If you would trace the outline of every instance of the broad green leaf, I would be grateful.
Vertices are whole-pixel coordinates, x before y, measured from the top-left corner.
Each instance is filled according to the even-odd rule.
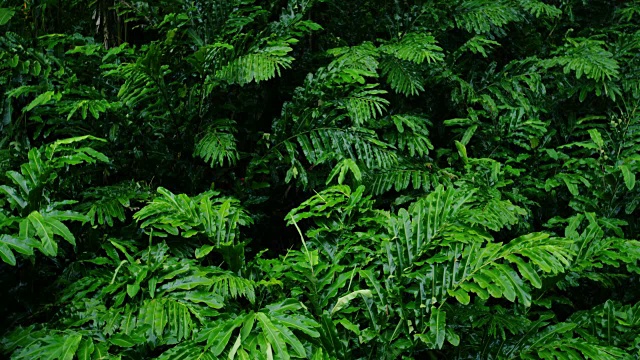
[[[55,219],[48,217],[44,217],[44,219],[49,228],[52,229],[53,233],[59,235],[68,242],[74,246],[76,245],[75,238],[66,225],[59,221]]]
[[[431,308],[430,323],[429,321],[430,336],[433,340],[436,347],[440,349],[444,344],[446,336],[446,312],[437,307],[433,306]]]
[[[202,258],[206,256],[212,251],[215,249],[215,246],[209,245],[205,245],[201,247],[196,249],[195,253],[195,257],[198,259]]]
[[[42,243],[41,249],[45,255],[51,256],[55,256],[57,253],[58,246],[53,237],[53,231],[48,225],[46,221],[42,215],[37,211],[35,211],[29,214],[28,219],[35,229],[37,234],[40,239]]]
[[[141,336],[136,336],[124,334],[115,334],[108,339],[111,343],[115,345],[120,347],[129,348],[145,342],[145,339]],[[98,347],[95,348],[98,350]]]
[[[604,146],[604,142],[600,133],[597,129],[589,129],[588,132],[592,140],[599,148],[603,148]]]
[[[338,319],[337,322],[342,325],[346,329],[351,331],[358,336],[360,336],[361,332],[358,326],[359,325],[354,324],[350,321],[344,318],[340,319]]]
[[[27,180],[25,179],[23,175],[15,171],[7,171],[6,174],[15,184],[19,186],[23,193],[24,194],[28,196],[30,192],[30,184],[27,184]]]
[[[306,357],[306,352],[304,346],[300,341],[293,333],[290,329],[276,322],[272,322],[273,326],[279,331],[279,333],[286,343],[290,345],[295,352],[296,356],[302,358]]]
[[[45,104],[50,101],[52,97],[55,93],[54,91],[48,91],[42,94],[41,94],[25,107],[23,111],[29,111],[36,107],[40,105]]]
[[[370,298],[373,296],[371,290],[357,290],[339,298],[336,303],[331,312],[331,316],[332,315],[339,311],[350,303],[353,299],[359,295]]]
[[[140,285],[138,284],[128,284],[126,287],[127,294],[132,298],[137,294],[140,289]]]
[[[456,140],[455,143],[456,146],[459,154],[465,163],[469,162],[468,161],[467,151],[466,146],[462,143]]]
[[[242,324],[244,320],[244,316],[240,316],[232,320],[228,320],[222,323],[215,327],[208,337],[207,342],[208,346],[210,346],[212,352],[215,356],[219,356],[222,353],[229,343],[229,341],[235,329]]]
[[[460,303],[464,305],[468,305],[470,301],[470,297],[468,293],[468,292],[461,288],[460,288],[453,291],[451,290],[447,290],[450,295],[455,296],[455,297]]]
[[[78,348],[77,354],[78,360],[90,360],[95,348],[95,346],[91,338],[86,338],[81,341],[81,342]]]
[[[8,246],[1,244],[0,247],[0,256],[3,261],[8,264],[14,266],[16,265],[16,260],[15,256]],[[7,235],[2,235],[5,236]]]
[[[535,287],[540,289],[542,286],[542,282],[538,274],[533,268],[530,263],[526,262],[518,256],[513,255],[509,255],[505,258],[509,261],[516,264],[521,275],[531,283]]]
[[[13,188],[5,185],[1,185],[0,188],[0,193],[4,193],[11,204],[20,208],[25,208],[28,204],[26,200],[21,197],[23,196],[18,195],[17,191]]]
[[[161,286],[160,289],[169,292],[181,289],[186,290],[190,290],[200,286],[208,286],[213,284],[215,282],[213,280],[207,277],[200,275],[193,275],[179,278],[173,282],[167,283]]]
[[[0,8],[0,26],[7,24],[14,15],[15,14],[15,10],[11,8]]]
[[[562,179],[566,185],[570,193],[575,196],[579,195],[579,191],[577,186],[575,183],[571,182],[571,180],[565,176],[561,176]]]
[[[196,291],[189,291],[185,296],[185,300],[191,301],[195,303],[203,303],[210,307],[216,309],[221,309],[224,305],[224,299],[219,295],[211,292],[203,291],[194,292]]]
[[[320,333],[316,329],[319,325],[316,321],[310,318],[300,315],[294,314],[289,315],[272,315],[273,320],[285,325],[289,328],[304,332],[306,334],[314,338],[320,337]]]
[[[447,326],[446,329],[446,338],[448,342],[457,347],[460,343],[460,336],[454,332],[452,328]]]
[[[622,172],[625,184],[628,189],[632,191],[635,186],[636,180],[636,174],[631,171],[627,165],[620,165],[619,168]]]
[[[73,335],[66,338],[64,343],[62,347],[62,352],[60,358],[62,360],[72,360],[74,357],[80,343],[82,339],[82,335]]]
[[[256,313],[256,318],[265,335],[267,339],[269,344],[274,348],[277,355],[281,358],[287,360],[289,359],[289,355],[287,349],[286,344],[282,338],[280,331],[276,328],[269,318],[263,313]]]
[[[151,327],[150,332],[161,338],[168,321],[167,316],[164,305],[163,300],[153,299],[153,300],[147,301],[144,306],[140,309],[140,313],[138,318],[139,323],[146,324]]]

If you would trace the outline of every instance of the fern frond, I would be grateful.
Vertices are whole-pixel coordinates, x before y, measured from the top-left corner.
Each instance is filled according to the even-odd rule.
[[[468,304],[470,300],[470,294],[474,293],[482,299],[503,297],[510,301],[518,300],[525,306],[531,306],[531,292],[523,280],[525,280],[535,287],[540,288],[542,284],[539,272],[553,275],[563,272],[570,264],[573,252],[570,248],[571,241],[550,238],[547,234],[538,233],[522,236],[513,240],[506,245],[490,242],[485,244],[475,241],[471,244],[462,246],[455,245],[440,254],[450,260],[440,261],[433,274],[434,279],[442,278],[435,290],[434,296],[445,298],[453,295],[461,304]]]
[[[356,163],[356,162],[351,159],[343,159],[336,165],[329,175],[326,184],[328,185],[337,174],[338,176],[338,184],[342,185],[346,176],[347,172],[351,171],[356,181],[360,181],[362,179],[362,175],[360,169]]]
[[[386,57],[380,64],[380,68],[382,76],[386,76],[388,84],[393,90],[406,96],[417,95],[422,91],[424,91],[422,77],[410,63],[393,57]]]
[[[480,207],[472,211],[464,212],[465,222],[472,225],[479,225],[497,232],[504,227],[513,225],[519,222],[521,216],[525,216],[527,214],[525,210],[507,200],[502,200],[493,198],[479,205]]]
[[[231,84],[245,85],[253,81],[258,82],[269,80],[281,74],[281,70],[289,68],[294,58],[287,55],[293,49],[286,43],[281,41],[273,43],[266,47],[249,54],[238,57],[225,66],[216,73],[216,77],[226,81]]]
[[[480,53],[484,58],[488,57],[487,51],[492,50],[494,47],[502,45],[500,43],[494,40],[487,39],[487,37],[482,35],[476,35],[470,39],[457,50],[456,49],[456,53],[462,53],[466,51],[469,51],[474,54]]]
[[[161,187],[157,189],[160,195],[133,216],[135,220],[142,221],[141,228],[151,227],[155,229],[154,235],[164,236],[168,234],[189,237],[199,234],[205,234],[217,247],[226,243],[233,243],[239,232],[238,227],[250,224],[251,220],[245,210],[239,205],[239,201],[231,198],[221,198],[211,199],[219,192],[209,191],[190,198],[184,194],[174,194]]]
[[[429,133],[427,126],[431,124],[427,119],[419,116],[403,114],[399,114],[390,116],[395,126],[395,130],[385,134],[384,139],[391,144],[395,145],[400,150],[407,151],[411,157],[423,157],[427,155],[431,149],[433,151],[433,146],[429,138]]]
[[[538,18],[542,16],[549,18],[556,18],[562,15],[562,10],[555,6],[550,4],[545,4],[544,2],[537,0],[520,0],[519,2],[523,9]]]
[[[12,358],[21,360],[34,359],[60,359],[65,358],[70,359],[75,355],[83,338],[82,332],[72,331],[47,331],[45,335],[28,344],[19,344],[25,346],[13,354]]]
[[[560,285],[561,287],[572,286],[579,286],[579,279],[583,277],[599,282],[606,286],[611,287],[615,285],[612,280],[619,274],[627,278],[629,273],[640,273],[640,269],[636,265],[640,257],[640,242],[633,240],[628,240],[615,237],[606,237],[594,214],[589,213],[577,215],[571,218],[565,232],[567,237],[575,242],[574,248],[577,253],[570,269],[570,273]],[[577,231],[586,217],[588,223],[581,232]],[[620,270],[622,266],[626,267],[627,274]]]
[[[316,329],[320,324],[306,315],[301,303],[292,299],[288,299],[279,303],[268,305],[260,311],[242,314],[217,321],[207,328],[203,329],[198,339],[207,341],[206,347],[210,349],[214,356],[218,357],[227,349],[230,358],[234,358],[239,353],[241,358],[250,359],[261,359],[271,358],[288,359],[293,356],[299,358],[308,358],[307,351],[296,333],[303,333],[313,338],[317,338],[321,335]]]
[[[430,35],[422,33],[407,33],[398,43],[387,44],[381,47],[382,51],[394,56],[399,59],[409,61],[417,64],[421,64],[426,60],[429,64],[444,60],[444,56],[442,52],[442,48],[436,45],[436,41],[434,37]]]
[[[377,77],[377,71],[379,64],[379,52],[377,48],[367,41],[357,46],[337,48],[328,50],[327,53],[336,57],[327,67],[335,82],[354,83],[358,83],[363,84],[365,81],[365,77]]]
[[[590,79],[598,81],[610,80],[619,76],[619,65],[613,54],[605,49],[606,44],[604,41],[582,38],[575,39],[567,39],[567,44],[558,51],[559,55],[553,58],[545,60],[541,63],[546,67],[563,66],[565,74],[574,71],[579,80],[583,74]]]
[[[617,17],[619,17],[622,21],[629,22],[634,17],[640,15],[640,4],[633,2],[622,4],[615,9],[615,13]]]
[[[164,104],[165,99],[159,95],[165,86],[163,78],[171,73],[169,66],[160,64],[161,52],[158,46],[151,46],[143,56],[139,57],[135,63],[123,64],[120,68],[109,73],[113,75],[117,74],[125,80],[124,84],[120,88],[118,95],[123,104],[131,108],[135,108],[138,104],[147,102],[145,108],[154,113],[160,113],[170,104]]]
[[[517,10],[510,2],[502,0],[465,0],[455,12],[455,18],[458,28],[462,28],[470,32],[481,34],[489,32],[494,27],[501,27],[511,22],[518,21],[521,17]]]
[[[155,360],[163,360],[186,359],[209,360],[216,360],[218,359],[209,348],[198,343],[193,341],[186,341],[181,343],[178,345],[173,347],[159,355]]]
[[[359,127],[365,125],[369,120],[374,119],[383,114],[386,110],[386,106],[389,106],[389,101],[379,96],[387,93],[386,91],[374,88],[378,86],[374,84],[365,86],[364,89],[355,91],[350,94],[346,97],[339,100],[339,102],[347,111],[355,126]]]
[[[397,160],[397,155],[391,150],[391,146],[379,140],[374,132],[364,128],[353,127],[344,129],[338,128],[320,128],[299,134],[295,137],[303,153],[308,161],[313,164],[320,164],[332,159],[336,159],[349,158],[357,162],[362,162],[368,167],[388,167],[394,164]],[[296,154],[291,152],[294,149],[290,148],[290,156],[294,157]]]
[[[225,299],[230,298],[235,299],[239,297],[244,297],[252,303],[256,301],[255,294],[255,283],[248,279],[234,275],[233,273],[228,272],[226,273],[218,273],[213,277],[212,292],[221,296]]]
[[[389,256],[391,276],[394,271],[405,272],[416,264],[422,264],[420,259],[431,250],[440,249],[435,256],[429,257],[430,271],[419,272],[425,284],[431,284],[432,290],[431,298],[446,299],[453,296],[464,305],[470,303],[470,293],[474,293],[483,299],[504,297],[512,302],[518,299],[526,306],[531,305],[531,293],[522,280],[525,279],[536,287],[542,286],[538,271],[555,275],[563,271],[570,266],[574,252],[571,248],[572,240],[550,238],[548,234],[538,233],[521,236],[506,244],[496,243],[484,231],[466,226],[467,219],[465,214],[473,208],[470,202],[472,193],[439,186],[429,195],[411,205],[408,210],[401,209],[396,216],[390,218],[388,227],[392,237],[386,245]]]
[[[234,165],[239,158],[235,137],[232,133],[236,132],[235,121],[231,120],[219,120],[205,132],[205,133],[197,142],[194,149],[194,154],[202,158],[206,162],[213,166],[217,165],[223,167],[225,159],[229,165]]]
[[[367,172],[365,178],[369,184],[368,189],[373,195],[380,195],[393,189],[398,192],[411,187],[415,190],[421,189],[428,192],[435,182],[433,170],[429,169],[429,164],[425,164],[424,169],[416,168],[410,168],[406,165],[395,167],[382,169],[378,169]]]
[[[589,337],[585,338],[575,336],[577,324],[569,322],[564,322],[552,325],[540,329],[523,344],[519,343],[515,347],[508,350],[507,356],[511,356],[516,354],[523,359],[537,359],[541,358],[550,359],[588,359],[619,360],[620,359],[629,360],[633,358],[630,354],[618,348],[611,346],[602,345],[595,342]]]
[[[83,193],[85,201],[77,207],[79,211],[85,212],[92,225],[98,224],[103,225],[113,226],[115,218],[123,223],[125,220],[125,209],[131,209],[131,201],[145,201],[148,197],[149,192],[139,184],[131,181],[109,186],[93,188]]]

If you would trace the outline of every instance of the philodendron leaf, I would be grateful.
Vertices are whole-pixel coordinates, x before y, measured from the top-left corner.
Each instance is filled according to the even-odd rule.
[[[65,360],[72,360],[74,357],[83,336],[76,334],[66,338],[64,343],[62,347],[62,353],[58,359]]]
[[[35,229],[37,234],[43,244],[41,248],[44,254],[50,256],[55,256],[57,253],[58,246],[53,237],[53,230],[48,226],[46,221],[42,215],[37,211],[33,211],[27,218],[31,223]]]

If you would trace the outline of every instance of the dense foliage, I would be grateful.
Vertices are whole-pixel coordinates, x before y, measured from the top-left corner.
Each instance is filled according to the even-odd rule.
[[[1,0],[0,11],[0,246],[2,332],[0,352],[11,359],[599,359],[640,359],[640,185],[635,182],[640,169],[640,2],[599,0],[430,0],[426,1],[244,0],[69,1]]]

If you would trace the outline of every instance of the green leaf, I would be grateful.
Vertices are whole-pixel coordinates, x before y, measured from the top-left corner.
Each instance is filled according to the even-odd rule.
[[[14,15],[15,14],[15,10],[11,8],[0,8],[0,26],[7,24]]]
[[[9,235],[0,235],[0,245],[5,246],[18,252],[25,255],[33,255],[33,249],[40,245],[34,240],[30,238],[19,238]]]
[[[74,357],[80,343],[82,339],[82,335],[73,335],[66,338],[64,343],[62,347],[62,352],[59,360],[72,360]]]
[[[168,292],[174,291],[180,289],[186,290],[190,290],[200,286],[208,286],[213,284],[215,282],[213,280],[205,276],[201,275],[193,275],[180,278],[172,282],[163,285],[159,288]]]
[[[150,325],[150,332],[161,338],[168,321],[167,316],[165,309],[164,304],[161,300],[154,299],[147,302],[140,310],[139,319],[138,321],[144,324]]]
[[[227,346],[232,335],[234,330],[244,322],[244,316],[240,316],[232,320],[227,321],[219,325],[213,329],[209,336],[207,340],[207,344],[211,347],[211,350],[215,356],[219,356],[224,350]]]
[[[238,350],[242,344],[242,339],[241,335],[238,335],[234,344],[230,350],[228,355],[228,359],[231,360],[235,359]]]
[[[201,247],[196,249],[195,254],[196,259],[200,259],[206,256],[210,253],[215,249],[215,246],[209,245],[205,245]]]
[[[272,315],[273,321],[275,321],[288,327],[288,328],[297,330],[303,332],[311,337],[316,338],[320,336],[320,333],[316,329],[319,325],[316,321],[306,317],[298,315]]]
[[[50,101],[52,97],[55,93],[54,91],[48,91],[36,97],[31,103],[30,103],[25,107],[23,111],[29,111],[36,107],[40,105],[45,104]]]
[[[468,161],[468,159],[466,147],[463,143],[456,140],[455,143],[456,146],[458,150],[459,155],[460,155],[465,163],[469,162]]]
[[[57,253],[58,245],[53,239],[53,230],[48,226],[46,221],[42,215],[37,211],[33,211],[27,218],[31,223],[35,229],[42,243],[41,249],[44,254],[50,256],[55,256]]]
[[[16,205],[21,208],[25,208],[28,204],[26,200],[21,197],[14,188],[5,185],[1,185],[0,188],[0,193],[3,193],[8,196],[7,200],[13,205],[15,206]]]
[[[216,309],[221,309],[224,305],[224,299],[220,295],[210,292],[205,291],[201,291],[197,292],[192,291],[185,294],[185,300],[191,301],[195,303],[203,303],[210,307]]]
[[[562,176],[561,178],[567,187],[569,191],[572,195],[577,196],[579,195],[579,191],[578,186],[574,183],[566,176]]]
[[[509,255],[505,258],[509,261],[516,264],[520,273],[526,279],[535,287],[539,289],[542,287],[542,282],[538,274],[533,268],[530,263],[526,262],[518,256],[513,255]]]
[[[90,360],[91,356],[94,351],[95,347],[93,342],[91,338],[87,338],[82,340],[79,346],[77,353],[78,360]]]
[[[141,336],[136,336],[124,334],[116,334],[107,339],[113,344],[120,347],[129,348],[145,342],[145,338]],[[95,349],[98,350],[98,348]]]
[[[262,329],[269,344],[275,349],[275,353],[281,358],[287,360],[290,358],[287,349],[286,344],[282,338],[281,334],[277,328],[273,324],[269,318],[263,313],[256,313],[256,318],[259,324]]]
[[[0,256],[4,262],[10,265],[15,266],[16,264],[16,260],[15,256],[8,246],[7,246],[3,244],[1,245],[0,246]],[[2,235],[3,237],[7,235]]]
[[[592,140],[599,148],[603,148],[604,146],[604,142],[600,133],[597,129],[589,129],[588,132]]]
[[[364,297],[371,298],[372,294],[371,290],[357,290],[339,298],[331,311],[331,315],[332,315],[339,311],[349,304],[354,298],[360,295]]]
[[[455,297],[460,303],[464,305],[468,305],[470,301],[470,297],[467,291],[462,288],[459,288],[454,291],[450,290],[448,290],[448,294],[455,296]]]
[[[620,165],[619,168],[622,172],[625,184],[628,189],[632,191],[635,186],[636,178],[635,174],[631,171],[627,165]]]
[[[444,343],[446,336],[446,312],[437,307],[433,306],[431,308],[431,313],[429,325],[430,332],[430,336],[434,339],[435,344],[438,349],[441,349]]]
[[[64,239],[74,246],[76,245],[75,238],[66,225],[59,221],[50,217],[43,217],[46,223],[53,233],[59,235]]]

